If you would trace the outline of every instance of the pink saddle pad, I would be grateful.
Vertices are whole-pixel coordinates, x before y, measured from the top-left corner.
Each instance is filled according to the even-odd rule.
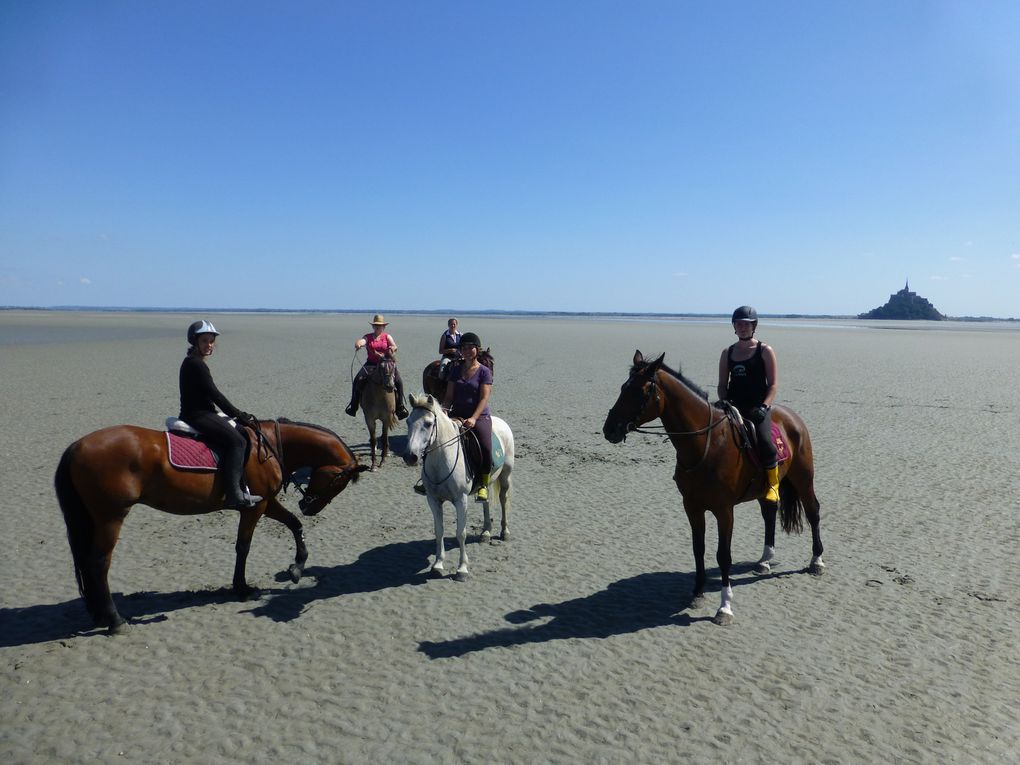
[[[167,431],[168,449],[168,458],[171,465],[176,468],[184,470],[209,471],[215,471],[217,467],[218,457],[205,443],[189,437],[183,436]]]
[[[771,434],[773,442],[776,447],[778,462],[784,462],[790,459],[792,455],[790,447],[779,427],[776,423],[771,423]]]

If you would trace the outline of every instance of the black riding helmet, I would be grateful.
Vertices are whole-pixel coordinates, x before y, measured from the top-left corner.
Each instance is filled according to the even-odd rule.
[[[460,343],[462,347],[469,344],[481,348],[481,342],[479,336],[472,332],[467,332],[462,335]]]
[[[739,307],[733,312],[731,322],[735,323],[738,321],[750,321],[756,324],[758,320],[757,312],[753,307],[746,305]]]

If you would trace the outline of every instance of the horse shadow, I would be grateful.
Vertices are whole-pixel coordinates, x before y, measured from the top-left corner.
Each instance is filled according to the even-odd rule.
[[[396,435],[391,432],[389,435],[389,448],[390,454],[400,457],[407,452],[408,435]],[[350,448],[360,457],[370,454],[371,448],[369,440],[351,445]]]
[[[662,626],[687,626],[699,622],[712,622],[713,616],[696,616],[681,612],[689,606],[696,577],[695,573],[654,572],[623,579],[609,584],[605,589],[587,596],[553,604],[542,603],[506,614],[504,619],[514,625],[523,625],[545,619],[543,623],[533,626],[514,626],[445,641],[421,641],[417,649],[431,659],[455,658],[470,653],[487,649],[576,638],[585,639],[601,639]],[[733,587],[755,583],[758,577],[730,580]],[[777,577],[800,573],[791,571],[771,575]]]
[[[420,585],[426,582],[419,572],[423,563],[434,550],[434,540],[421,540],[384,545],[368,550],[352,563],[330,567],[310,567],[305,570],[301,586],[264,588],[258,601],[244,612],[282,622],[294,620],[314,602],[346,595],[372,592],[405,585]],[[22,608],[0,608],[0,647],[12,647],[94,635],[107,635],[106,629],[91,627],[82,601],[77,598],[60,603],[35,605]],[[131,626],[167,621],[167,614],[180,610],[240,602],[229,586],[210,590],[146,591],[115,595],[120,610]],[[277,582],[291,582],[285,570],[275,576]]]

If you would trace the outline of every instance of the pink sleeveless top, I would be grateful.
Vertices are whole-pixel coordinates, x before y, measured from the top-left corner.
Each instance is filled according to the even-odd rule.
[[[366,334],[363,339],[366,341],[367,357],[367,363],[377,364],[386,359],[385,354],[390,346],[390,336],[385,332],[377,337],[372,333]]]

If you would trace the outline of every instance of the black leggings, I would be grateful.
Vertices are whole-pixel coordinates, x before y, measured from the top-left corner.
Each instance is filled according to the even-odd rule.
[[[768,468],[778,465],[778,457],[776,448],[772,438],[771,428],[772,420],[772,411],[770,407],[765,417],[760,423],[755,424],[757,436],[758,453],[762,463],[763,467]],[[746,414],[742,413],[746,418]]]
[[[228,423],[227,419],[212,412],[201,412],[187,416],[186,422],[201,434],[203,438],[220,454],[221,462],[219,467],[225,472],[230,465],[239,465],[242,473],[246,455],[247,441],[240,432]]]
[[[473,432],[477,438],[481,454],[481,461],[479,467],[480,474],[489,474],[492,470],[492,421],[490,415],[481,415],[476,420]]]

